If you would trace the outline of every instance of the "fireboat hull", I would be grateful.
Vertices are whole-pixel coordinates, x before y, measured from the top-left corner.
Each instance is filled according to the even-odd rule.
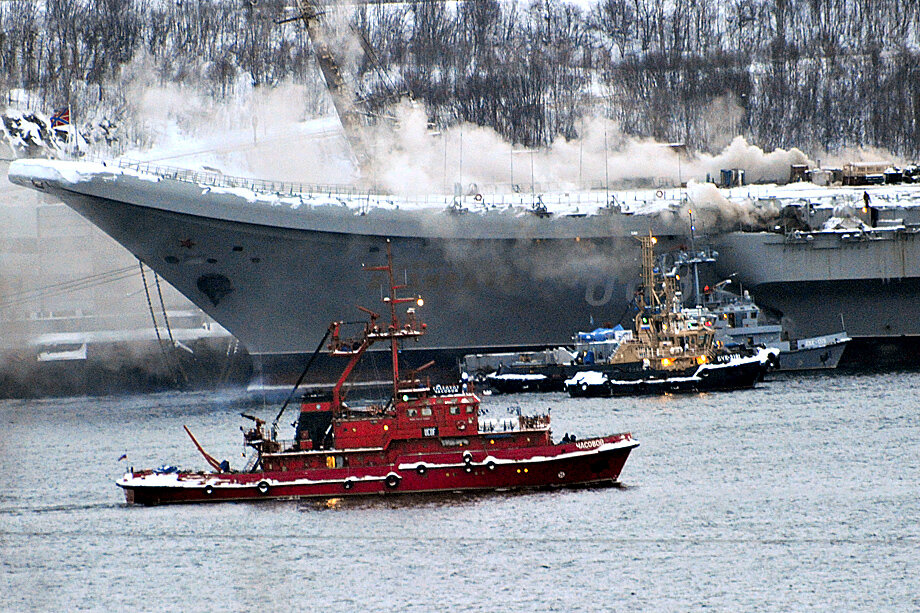
[[[522,450],[506,450],[467,461],[454,452],[436,456],[415,457],[376,467],[351,468],[347,467],[316,470],[237,473],[181,473],[159,474],[153,471],[129,472],[116,484],[124,490],[127,503],[145,505],[314,498],[410,494],[469,491],[502,491],[506,490],[615,485],[631,450],[640,444],[627,433]],[[500,438],[503,434],[495,433],[491,438]]]

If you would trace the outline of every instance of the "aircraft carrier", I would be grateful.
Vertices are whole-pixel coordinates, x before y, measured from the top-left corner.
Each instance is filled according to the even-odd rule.
[[[364,304],[384,289],[359,266],[380,263],[386,240],[390,240],[405,281],[433,307],[421,313],[431,328],[424,349],[437,354],[444,368],[453,368],[453,356],[476,351],[566,344],[574,332],[596,323],[614,323],[624,316],[638,280],[638,234],[654,233],[661,241],[660,248],[684,246],[691,240],[684,192],[677,190],[619,193],[604,191],[545,194],[480,194],[418,197],[363,194],[343,188],[264,182],[139,165],[20,159],[9,167],[12,182],[56,196],[115,239],[243,342],[250,353],[270,361],[284,355],[295,360],[310,350],[332,320],[341,318],[344,306]],[[844,330],[855,339],[880,340],[920,338],[920,246],[914,205],[920,191],[907,186],[832,188],[773,187],[722,191],[725,203],[770,200],[772,208],[806,211],[792,231],[783,212],[768,232],[733,231],[714,238],[720,252],[719,273],[732,277],[803,337]],[[874,204],[864,223],[859,216],[865,196]],[[838,229],[831,226],[845,208],[851,211]]]
[[[873,195],[873,190],[850,189],[851,198],[843,200],[839,193],[830,192],[822,197],[798,200],[785,207],[786,219],[792,227],[777,228],[774,232],[731,232],[717,237],[715,243],[720,253],[716,268],[724,278],[735,277],[750,291],[756,303],[781,319],[792,337],[800,338],[844,331],[854,339],[845,354],[843,365],[920,366],[917,350],[920,346],[920,192]]]

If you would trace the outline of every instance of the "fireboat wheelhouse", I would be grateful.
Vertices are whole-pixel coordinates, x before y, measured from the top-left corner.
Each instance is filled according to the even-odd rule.
[[[389,309],[389,324],[379,324],[380,315],[363,307],[357,307],[370,317],[358,338],[341,338],[342,321],[331,323],[313,358],[326,343],[333,354],[351,357],[331,392],[304,394],[293,440],[278,440],[276,427],[288,403],[284,404],[268,430],[263,419],[244,414],[255,424],[243,432],[244,444],[254,451],[245,469],[237,472],[208,454],[186,427],[187,433],[213,470],[209,472],[183,471],[170,467],[135,472],[132,467],[116,484],[123,489],[128,503],[151,504],[291,498],[326,498],[357,495],[615,485],[628,455],[639,443],[628,433],[579,440],[567,436],[559,443],[553,443],[549,415],[517,415],[503,419],[484,419],[480,414],[478,397],[464,387],[431,386],[417,378],[424,366],[401,378],[398,353],[400,342],[419,339],[427,327],[417,320],[415,307],[423,304],[421,297],[399,298],[396,292],[406,287],[395,283],[391,251],[387,242],[387,265],[365,268],[388,273],[390,294],[382,299]],[[352,407],[345,402],[344,385],[362,356],[374,342],[389,342],[392,359],[392,395],[386,403]],[[413,302],[401,321],[396,307]]]

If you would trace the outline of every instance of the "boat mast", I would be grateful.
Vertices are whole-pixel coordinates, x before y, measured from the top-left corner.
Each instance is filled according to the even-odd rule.
[[[396,311],[396,305],[397,301],[396,292],[397,288],[404,288],[405,285],[397,286],[395,282],[392,260],[391,244],[388,239],[386,244],[387,262],[387,270],[390,289],[389,304],[391,315],[391,331],[396,332],[400,326]],[[390,339],[392,361],[393,383],[393,398],[396,399],[398,395],[399,381],[398,346],[397,338],[394,334]]]
[[[391,242],[388,238],[386,244],[387,266],[365,267],[365,270],[384,271],[388,273],[389,287],[389,294],[383,301],[389,305],[391,318],[389,329],[385,335],[376,335],[380,338],[389,338],[391,346],[392,367],[393,375],[393,398],[398,398],[399,384],[398,341],[403,338],[417,337],[423,332],[415,329],[414,311],[410,308],[410,321],[403,327],[400,323],[396,308],[398,304],[415,302],[420,306],[424,305],[421,296],[410,298],[399,298],[396,290],[405,289],[406,284],[396,284],[393,265]],[[423,329],[425,324],[421,324]]]
[[[660,299],[655,289],[655,277],[654,270],[655,266],[654,257],[654,245],[658,242],[649,230],[649,235],[638,237],[642,246],[642,273],[644,306],[651,307],[660,306]]]
[[[694,298],[696,307],[701,307],[698,268],[699,258],[695,248],[695,226],[693,220],[692,208],[688,209],[690,229],[690,233],[691,251],[693,255],[693,261],[692,259],[694,282]]]

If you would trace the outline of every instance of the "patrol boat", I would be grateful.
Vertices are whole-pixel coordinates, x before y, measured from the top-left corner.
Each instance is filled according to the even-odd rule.
[[[360,495],[604,485],[616,484],[629,452],[638,445],[629,432],[581,440],[566,436],[560,443],[553,443],[549,415],[518,415],[515,419],[491,420],[480,417],[479,398],[466,388],[431,387],[417,378],[417,370],[404,379],[399,376],[399,343],[420,338],[427,326],[418,320],[413,306],[400,318],[396,306],[407,303],[423,304],[421,297],[397,298],[397,292],[406,286],[395,283],[391,250],[387,249],[387,265],[367,268],[388,273],[389,295],[382,299],[389,309],[389,323],[380,323],[380,314],[359,306],[369,317],[360,335],[350,340],[342,337],[343,322],[332,322],[313,357],[320,351],[329,337],[331,353],[351,357],[330,394],[305,394],[293,440],[278,440],[276,428],[287,402],[267,430],[265,419],[243,415],[255,423],[243,433],[244,444],[253,450],[248,466],[239,472],[208,454],[186,428],[187,432],[212,469],[206,472],[178,470],[173,467],[136,471],[132,467],[116,484],[123,489],[128,503],[154,504],[299,498],[324,498]],[[345,402],[344,384],[366,350],[376,342],[389,342],[392,359],[392,394],[387,402],[354,408]]]

